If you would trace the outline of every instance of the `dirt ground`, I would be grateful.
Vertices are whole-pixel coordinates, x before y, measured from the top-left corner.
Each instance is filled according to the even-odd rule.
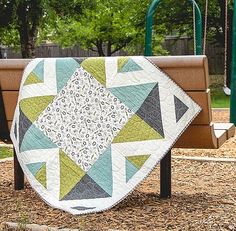
[[[13,162],[0,163],[0,222],[9,221],[24,223],[34,223],[67,228],[78,228],[82,230],[191,230],[236,230],[236,163],[202,162],[172,159],[172,198],[168,200],[159,200],[159,167],[157,167],[141,185],[131,194],[126,199],[110,210],[101,213],[79,216],[74,216],[50,207],[43,202],[27,183],[26,189],[21,191],[13,191]],[[225,143],[219,150],[189,150],[177,149],[173,151],[174,155],[207,156],[218,157],[229,157],[236,158],[236,137]],[[228,112],[222,111],[214,111],[213,115],[214,121],[228,121]]]

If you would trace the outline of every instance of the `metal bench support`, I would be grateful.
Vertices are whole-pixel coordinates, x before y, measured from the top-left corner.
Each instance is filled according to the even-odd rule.
[[[1,87],[0,90],[0,140],[3,141],[9,141],[10,139],[8,128],[7,121],[6,117],[4,104],[2,94]]]
[[[15,190],[20,190],[24,189],[24,174],[20,165],[17,158],[15,151],[15,148],[14,150],[14,186]]]
[[[160,198],[165,199],[171,198],[171,150],[170,150],[161,161],[160,166]]]

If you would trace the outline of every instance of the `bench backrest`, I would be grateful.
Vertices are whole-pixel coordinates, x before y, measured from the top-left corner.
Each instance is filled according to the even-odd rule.
[[[214,134],[212,123],[212,116],[210,98],[209,80],[208,71],[208,64],[206,56],[165,56],[163,57],[149,57],[149,59],[159,67],[173,79],[193,100],[201,106],[202,110],[200,114],[195,119],[190,126],[184,133],[175,145],[175,147],[190,148],[215,148],[218,146],[217,139],[212,138]],[[28,59],[9,59],[9,60],[0,60],[0,84],[8,127],[10,129],[16,105],[20,83],[23,71],[23,70],[30,60]]]

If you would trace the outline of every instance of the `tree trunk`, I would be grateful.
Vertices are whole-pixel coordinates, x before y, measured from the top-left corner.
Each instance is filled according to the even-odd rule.
[[[18,4],[17,9],[18,26],[18,30],[20,35],[20,39],[22,58],[35,58],[35,48],[38,30],[39,22],[41,17],[42,11],[42,9],[40,5],[40,1],[35,2],[31,1],[32,5],[27,5],[26,1],[23,2]],[[31,15],[32,13],[36,15]]]
[[[102,40],[98,40],[96,44],[97,49],[99,57],[100,56],[105,56],[103,49],[103,44]]]
[[[112,47],[111,42],[109,39],[107,46],[107,56],[111,56],[112,54],[111,45]]]

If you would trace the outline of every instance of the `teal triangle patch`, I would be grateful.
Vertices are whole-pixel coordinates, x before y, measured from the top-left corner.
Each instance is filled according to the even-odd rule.
[[[112,167],[111,150],[111,146],[109,146],[103,153],[99,158],[89,170],[87,173],[99,186],[111,196],[112,196],[112,187],[113,183],[112,176]]]
[[[26,165],[30,172],[35,176],[37,173],[45,163],[46,162],[36,162],[38,163],[34,163],[26,164]]]
[[[128,60],[123,66],[119,71],[118,69],[118,73],[122,73],[131,72],[143,70],[136,62],[133,62],[135,61],[131,58],[128,59]]]
[[[56,60],[56,69],[57,87],[57,92],[58,92],[66,85],[67,81],[71,78],[73,74],[76,70],[76,69],[80,67],[80,65],[75,59],[71,58],[60,58]]]
[[[53,143],[48,137],[44,135],[44,133],[37,128],[33,123],[30,128],[27,131],[24,136],[22,143],[21,142],[20,152],[27,151],[27,150],[44,149],[57,148],[56,144]]]
[[[44,80],[44,60],[41,60],[36,66],[33,70],[33,72],[37,77],[39,79],[43,82]]]
[[[111,88],[109,89],[112,94],[114,95],[129,108],[134,112],[136,112],[141,106],[149,94],[156,84],[157,83],[148,83],[146,84],[137,85]]]
[[[127,182],[137,173],[138,169],[131,163],[126,158],[126,182]]]

